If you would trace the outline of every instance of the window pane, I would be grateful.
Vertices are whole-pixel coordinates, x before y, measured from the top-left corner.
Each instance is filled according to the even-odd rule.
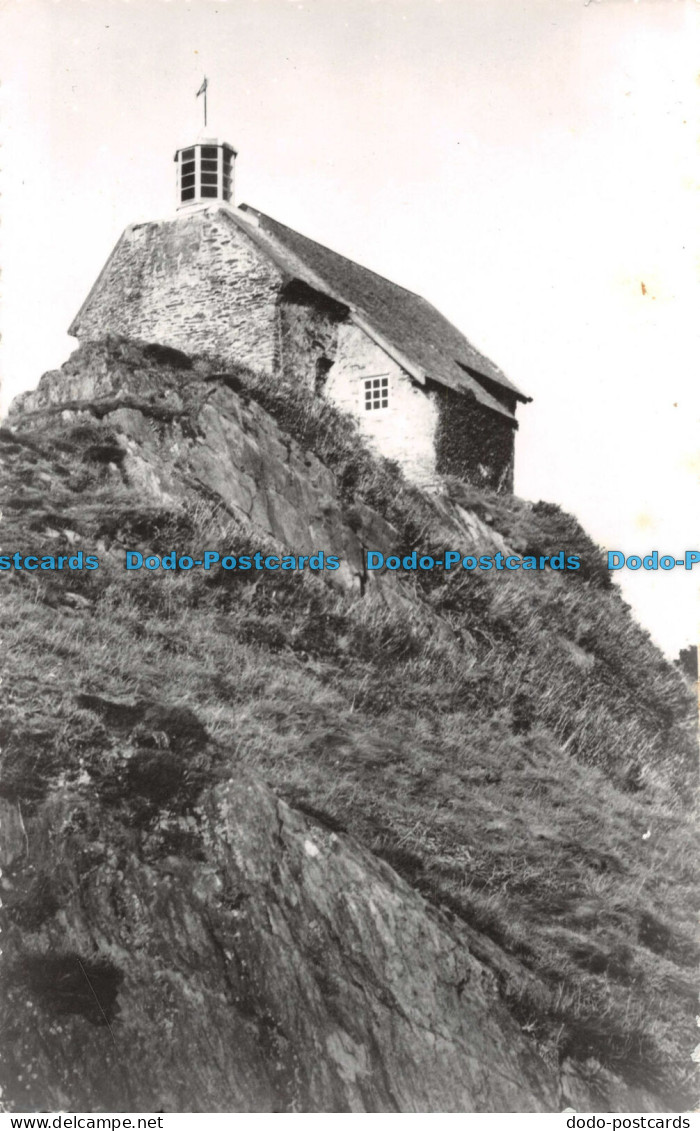
[[[217,164],[218,164],[216,160],[206,160],[202,159],[201,166],[202,170],[213,172],[217,172]]]
[[[210,197],[217,197],[217,191],[215,187],[203,186],[201,190],[201,196],[209,198]]]
[[[181,200],[184,201],[189,200],[194,198],[195,192],[194,188],[187,188],[182,190],[181,195]]]
[[[216,173],[202,173],[201,180],[202,184],[212,185],[216,186],[218,179]]]
[[[194,161],[183,163],[181,170],[184,175],[185,174],[194,173],[195,165]]]
[[[194,160],[194,148],[190,148],[182,151],[181,157],[182,161]]]
[[[215,146],[201,146],[201,154],[202,158],[217,158],[218,154],[218,148]]]
[[[193,174],[188,176],[183,176],[181,180],[181,185],[183,188],[193,186],[195,182],[195,178]]]

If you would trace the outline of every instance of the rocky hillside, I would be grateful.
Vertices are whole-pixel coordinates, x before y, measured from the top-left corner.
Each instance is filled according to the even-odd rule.
[[[681,1110],[693,1105],[696,838],[688,808],[696,770],[693,697],[681,674],[662,659],[611,585],[600,554],[574,521],[547,504],[529,505],[450,482],[438,496],[420,493],[364,447],[350,420],[291,386],[155,346],[111,341],[85,347],[16,403],[0,438],[4,554],[98,555],[99,570],[3,571],[5,698],[0,786],[3,836],[4,1099],[9,1110],[402,1112],[431,1111]],[[578,574],[371,574],[364,569],[364,551],[507,549],[581,554]],[[328,574],[124,569],[125,549],[151,553],[335,552],[343,567]]]

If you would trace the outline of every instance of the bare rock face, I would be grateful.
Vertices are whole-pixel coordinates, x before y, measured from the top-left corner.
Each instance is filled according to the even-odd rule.
[[[222,501],[231,513],[249,522],[256,530],[296,553],[310,554],[331,546],[341,559],[341,567],[332,579],[351,589],[377,579],[365,571],[364,550],[396,551],[398,532],[378,512],[356,501],[349,516],[339,499],[334,473],[318,458],[284,433],[267,412],[249,398],[234,374],[212,372],[212,366],[201,362],[194,370],[189,359],[169,348],[121,343],[104,348],[100,344],[83,346],[60,370],[44,374],[37,390],[20,395],[10,409],[10,424],[22,426],[39,416],[60,412],[65,420],[98,417],[119,436],[121,469],[128,483],[143,496],[170,503],[180,501],[190,491]],[[448,498],[432,497],[434,531],[465,553],[507,551],[503,538],[474,514]]]
[[[15,805],[2,804],[8,929],[4,933],[5,1030],[4,1095],[12,1110],[303,1112],[376,1112],[557,1110],[557,1084],[499,1001],[493,977],[470,952],[457,924],[450,924],[391,870],[349,838],[312,822],[283,803],[254,777],[239,775],[204,791],[164,844],[150,810],[126,836],[112,821],[109,792],[101,787],[103,814],[91,830],[83,799],[66,792],[49,797],[25,826]],[[175,718],[172,707],[107,703],[87,696],[83,708],[96,711],[125,748],[154,727],[180,741],[179,751],[168,749],[169,764],[181,756],[191,765],[207,742],[193,716]],[[153,757],[132,777],[132,786],[154,804],[170,786],[158,781]],[[49,861],[59,861],[51,891],[42,891],[37,880]],[[36,877],[28,890],[18,877]]]

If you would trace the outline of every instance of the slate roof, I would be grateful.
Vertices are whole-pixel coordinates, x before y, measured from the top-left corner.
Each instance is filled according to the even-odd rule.
[[[481,353],[434,307],[424,299],[297,232],[243,203],[238,209],[225,212],[241,228],[270,256],[290,279],[297,279],[348,307],[358,323],[377,335],[377,340],[394,348],[398,361],[421,380],[432,380],[456,391],[473,395],[481,404],[513,420],[509,406],[515,399],[524,402],[531,400],[513,385],[498,367]]]

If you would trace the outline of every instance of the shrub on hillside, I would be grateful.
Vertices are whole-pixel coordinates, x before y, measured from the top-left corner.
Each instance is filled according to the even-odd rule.
[[[563,551],[567,555],[577,555],[580,559],[580,570],[568,574],[572,578],[591,581],[600,588],[609,588],[612,583],[603,552],[586,533],[575,518],[561,509],[557,504],[540,501],[533,505],[527,517],[523,516],[521,529],[526,542],[523,554],[550,555]]]

